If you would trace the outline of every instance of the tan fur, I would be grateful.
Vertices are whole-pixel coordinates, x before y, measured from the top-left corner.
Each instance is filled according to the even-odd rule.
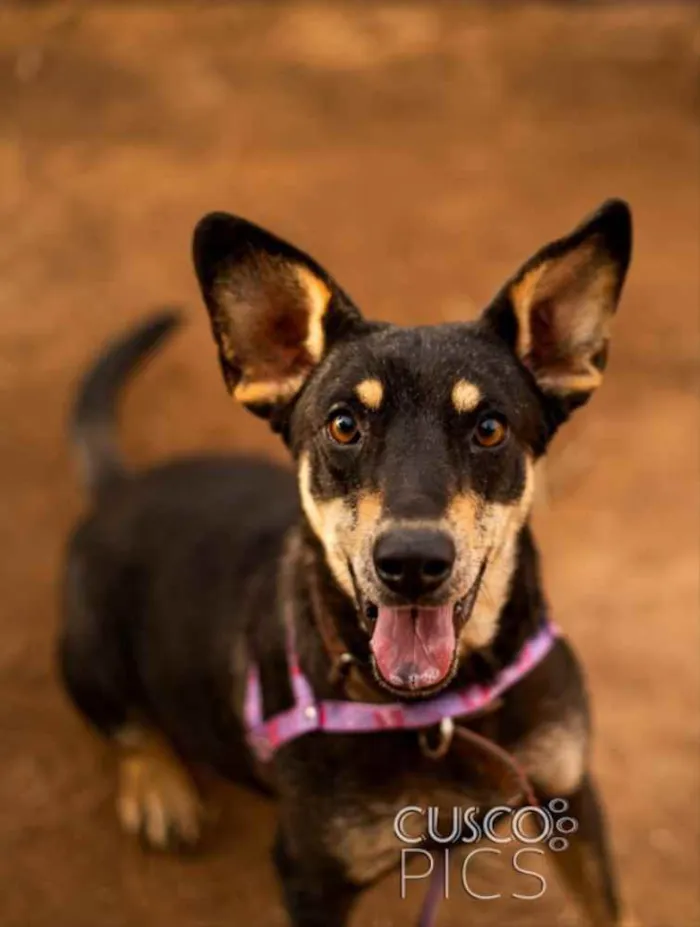
[[[473,411],[478,405],[482,398],[481,390],[474,384],[464,379],[460,379],[455,384],[452,390],[451,397],[453,405],[458,413],[465,413]]]
[[[531,331],[529,314],[534,302],[534,298],[538,284],[549,266],[549,262],[544,262],[527,273],[519,280],[510,287],[510,298],[518,320],[518,336],[516,348],[516,352],[521,359],[526,357],[529,353],[531,348]]]
[[[357,504],[357,519],[354,518],[352,509],[347,500],[341,497],[321,502],[314,498],[310,488],[310,459],[305,453],[300,460],[298,479],[302,507],[314,532],[323,545],[327,562],[335,578],[347,594],[354,597],[354,585],[347,564],[347,557],[356,562],[363,554],[369,556],[371,541],[374,535],[374,529],[380,518],[382,505],[380,495],[372,493],[361,494]]]
[[[530,734],[514,749],[513,754],[533,783],[549,795],[557,797],[565,797],[572,794],[579,786],[585,772],[588,746],[586,729],[582,716],[576,715],[559,722],[543,725]]]
[[[517,354],[525,361],[533,351],[531,313],[538,303],[552,302],[555,319],[555,326],[559,342],[557,353],[560,357],[551,367],[533,370],[541,388],[554,393],[590,392],[599,386],[603,374],[591,363],[592,357],[608,342],[611,316],[614,308],[617,276],[613,267],[600,264],[596,259],[595,242],[587,242],[574,251],[559,258],[545,261],[533,268],[511,286],[510,296],[518,321]]]
[[[472,650],[486,646],[493,638],[496,632],[500,613],[509,593],[511,577],[515,566],[517,537],[529,514],[534,494],[534,463],[527,459],[525,485],[520,499],[511,504],[485,503],[472,493],[457,495],[450,505],[447,517],[458,543],[458,562],[464,562],[469,572],[462,584],[466,589],[474,582],[483,557],[488,556],[487,564],[470,618],[462,630],[459,641],[460,657]]]
[[[296,265],[293,270],[308,299],[308,331],[305,346],[315,363],[319,362],[325,350],[325,339],[323,325],[323,320],[331,297],[331,293],[327,285],[307,268],[301,265]]]
[[[382,510],[382,498],[379,493],[365,492],[359,495],[357,510],[357,530],[362,536],[366,536],[378,523],[380,519]]]
[[[548,374],[542,374],[538,376],[538,381],[542,389],[548,392],[564,395],[568,393],[582,393],[591,392],[599,387],[603,378],[603,373],[592,365],[588,365],[589,369],[573,374],[558,373]]]
[[[273,263],[270,269],[267,265],[257,266],[257,272],[268,276],[279,275],[283,278],[291,273],[299,289],[296,297],[302,310],[306,312],[306,336],[302,345],[308,355],[309,367],[318,363],[322,357],[325,349],[323,321],[331,296],[330,287],[303,265],[283,265],[279,267]],[[307,370],[288,376],[269,376],[275,370],[265,369],[266,376],[259,376],[263,371],[252,365],[252,369],[244,367],[241,382],[234,388],[233,395],[238,401],[250,405],[271,405],[291,399],[299,390],[308,374]],[[231,317],[240,310],[240,304],[245,301],[245,285],[242,292],[231,292],[226,283],[222,283],[217,292],[217,299],[227,315]],[[238,356],[238,346],[224,326],[218,336],[223,355],[232,360]],[[290,280],[289,285],[295,287]]]
[[[394,816],[403,805],[399,799],[387,804],[374,802],[362,808],[360,813],[349,810],[344,813],[337,813],[329,823],[327,838],[329,848],[334,857],[343,863],[349,878],[357,885],[368,884],[398,864],[402,844],[393,831]]]
[[[450,501],[446,515],[446,520],[452,529],[465,537],[469,537],[473,540],[476,527],[476,523],[482,503],[476,493],[469,491],[465,493],[458,493]]]
[[[303,374],[281,380],[270,380],[264,381],[242,382],[233,390],[234,398],[244,404],[257,405],[273,404],[291,399],[299,391],[305,379]]]
[[[380,408],[383,400],[384,391],[382,383],[378,379],[372,378],[361,381],[355,388],[355,392],[362,404],[368,408],[375,411]]]
[[[461,657],[472,651],[485,647],[494,639],[497,630],[500,613],[507,600],[512,575],[516,559],[516,547],[514,538],[506,538],[498,549],[490,554],[488,564],[484,572],[480,588],[469,619],[460,634],[458,645]]]
[[[521,498],[512,504],[486,503],[473,492],[460,494],[452,500],[444,519],[433,521],[409,520],[410,528],[429,527],[450,531],[457,546],[457,564],[453,578],[454,585],[461,595],[475,582],[483,557],[489,556],[471,615],[463,630],[458,643],[460,656],[487,645],[496,633],[500,612],[507,598],[515,562],[517,536],[530,511],[534,493],[534,463],[527,459],[525,485]],[[298,479],[302,506],[312,528],[323,545],[328,564],[339,585],[354,598],[354,584],[347,563],[349,557],[359,578],[372,581],[371,546],[379,531],[382,513],[382,499],[378,493],[364,493],[358,499],[356,519],[346,499],[340,498],[322,502],[313,498],[310,487],[310,459],[305,453],[300,460]],[[397,528],[401,523],[393,520],[392,527]]]
[[[142,835],[155,849],[164,849],[172,842],[190,844],[196,843],[200,836],[203,809],[198,792],[184,765],[164,740],[152,730],[139,726],[129,726],[121,731],[116,739],[120,747],[117,810],[122,826],[127,833]]]

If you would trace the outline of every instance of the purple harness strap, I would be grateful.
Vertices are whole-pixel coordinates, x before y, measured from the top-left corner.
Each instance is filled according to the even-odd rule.
[[[281,746],[310,732],[323,731],[330,733],[368,733],[386,730],[419,730],[441,723],[444,719],[467,718],[481,712],[505,691],[513,686],[533,669],[549,652],[559,634],[554,625],[547,621],[525,644],[514,662],[504,668],[488,686],[474,684],[464,689],[440,695],[422,702],[379,704],[338,700],[317,701],[308,680],[300,669],[291,627],[287,627],[287,653],[291,684],[295,700],[292,707],[268,719],[263,720],[261,687],[258,667],[254,663],[249,670],[244,707],[244,716],[249,746],[260,762],[267,762]]]
[[[263,720],[261,687],[258,667],[254,663],[249,670],[244,707],[244,715],[249,746],[260,762],[267,762],[282,745],[313,731],[324,731],[330,733],[367,733],[388,730],[420,730],[453,718],[467,718],[484,710],[500,695],[529,673],[550,651],[559,635],[558,629],[548,620],[524,645],[514,662],[502,670],[488,686],[474,685],[418,703],[378,704],[335,700],[317,701],[308,680],[299,666],[291,622],[287,623],[286,647],[294,703],[291,708],[267,720]],[[440,855],[434,866],[428,891],[420,913],[418,927],[432,927],[436,917],[444,864]]]

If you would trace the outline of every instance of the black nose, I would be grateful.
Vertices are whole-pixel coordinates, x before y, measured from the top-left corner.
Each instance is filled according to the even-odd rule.
[[[455,546],[449,535],[438,530],[401,528],[389,531],[378,538],[374,548],[374,562],[377,575],[385,586],[393,592],[406,598],[412,600],[437,589],[451,574],[455,558]]]

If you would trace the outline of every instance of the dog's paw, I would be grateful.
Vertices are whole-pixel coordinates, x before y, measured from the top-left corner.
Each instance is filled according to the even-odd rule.
[[[121,758],[119,773],[119,787],[117,805],[118,815],[123,828],[128,833],[139,837],[150,847],[159,850],[193,848],[200,840],[203,816],[203,807],[196,787],[185,768],[175,756],[162,749],[145,749],[131,752]]]

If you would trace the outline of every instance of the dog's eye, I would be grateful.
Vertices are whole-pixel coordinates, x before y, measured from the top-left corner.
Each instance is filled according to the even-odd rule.
[[[327,432],[332,440],[336,443],[342,445],[350,445],[358,442],[361,435],[357,421],[351,412],[347,410],[341,410],[335,412],[327,423]]]
[[[481,447],[488,448],[494,448],[503,443],[508,434],[508,425],[503,419],[495,415],[485,415],[478,423],[474,431],[473,436],[475,443]]]

